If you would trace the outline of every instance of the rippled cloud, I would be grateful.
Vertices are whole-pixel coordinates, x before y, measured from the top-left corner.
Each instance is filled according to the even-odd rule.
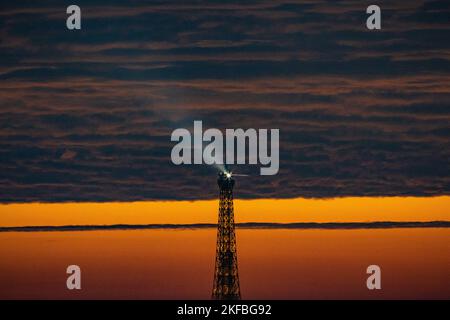
[[[425,196],[449,194],[450,121],[450,26],[448,19],[450,8],[447,1],[378,1],[382,11],[382,31],[370,32],[365,27],[365,8],[371,3],[364,1],[251,1],[244,5],[239,2],[133,1],[78,1],[82,11],[82,31],[68,31],[65,27],[65,5],[59,1],[18,1],[4,4],[0,16],[0,202],[49,201],[126,201],[146,199],[200,199],[216,197],[215,170],[206,166],[174,166],[170,160],[170,134],[176,127],[192,128],[194,120],[203,120],[204,127],[229,128],[280,128],[280,170],[277,176],[261,177],[258,168],[247,166],[234,168],[251,177],[239,179],[235,193],[241,198],[266,198],[407,195]]]

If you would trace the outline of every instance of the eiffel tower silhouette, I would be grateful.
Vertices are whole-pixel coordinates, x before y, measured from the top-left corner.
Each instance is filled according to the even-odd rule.
[[[235,182],[230,173],[226,171],[220,173],[217,181],[220,189],[218,227],[217,234],[216,257],[212,298],[219,300],[237,300],[241,299],[238,272],[235,229],[233,199],[233,189]]]

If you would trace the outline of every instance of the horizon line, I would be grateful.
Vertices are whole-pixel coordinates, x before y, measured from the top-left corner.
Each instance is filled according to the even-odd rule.
[[[355,229],[381,229],[404,228],[450,228],[450,221],[430,221],[426,222],[414,221],[404,222],[382,221],[376,222],[327,222],[323,223],[317,222],[277,223],[267,222],[255,222],[235,223],[237,229],[338,229],[342,230]],[[103,225],[73,225],[51,226],[24,226],[0,227],[0,232],[40,232],[63,231],[87,231],[110,230],[134,230],[167,229],[201,229],[216,228],[218,224],[210,223],[196,223],[192,224],[125,224]]]

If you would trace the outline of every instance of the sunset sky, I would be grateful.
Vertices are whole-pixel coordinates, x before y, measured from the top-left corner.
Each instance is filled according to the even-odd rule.
[[[389,221],[442,221],[449,220],[450,197],[446,196],[428,198],[406,197],[350,197],[334,199],[289,199],[275,200],[271,199],[249,200],[235,200],[236,222],[259,222],[282,223],[305,222],[366,222]],[[130,224],[182,224],[217,223],[218,200],[205,200],[203,201],[157,201],[113,203],[41,203],[0,205],[2,216],[0,220],[0,227],[27,226],[97,225]]]
[[[206,4],[195,1],[76,1],[82,11],[82,30],[70,31],[65,27],[67,1],[10,1],[2,3],[0,17],[0,201],[1,225],[80,223],[92,224],[124,221],[148,223],[167,222],[215,222],[217,189],[215,168],[207,166],[175,166],[170,162],[171,134],[175,128],[192,128],[194,120],[202,120],[205,128],[280,128],[280,170],[277,176],[259,176],[259,166],[239,166],[232,169],[251,176],[237,180],[236,195],[238,199],[260,199],[256,202],[236,201],[240,221],[303,221],[448,220],[450,181],[449,103],[450,99],[450,27],[448,23],[450,8],[446,1],[377,1],[382,10],[382,31],[368,31],[365,26],[367,1],[247,1],[210,1]],[[181,200],[202,200],[198,202],[177,202]],[[62,207],[52,203],[70,202]]]
[[[230,293],[231,283],[239,283],[241,299],[450,299],[450,0],[442,0],[164,0],[5,0],[0,6],[0,299],[210,299],[212,292]],[[232,212],[227,190],[223,191],[219,210],[218,168],[212,165],[174,165],[171,158],[173,130],[184,128],[193,133],[194,121],[202,121],[203,129],[279,129],[279,174],[260,176],[261,165],[229,165],[235,180]],[[377,4],[381,9],[381,31],[366,28],[367,6]],[[72,4],[81,7],[81,30],[68,30],[66,8]],[[82,270],[82,290],[71,290],[66,267],[76,265]],[[382,273],[382,289],[370,290],[368,266],[378,266]]]

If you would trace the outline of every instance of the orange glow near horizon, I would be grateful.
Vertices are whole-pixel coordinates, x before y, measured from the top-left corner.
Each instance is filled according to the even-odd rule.
[[[285,199],[235,200],[235,210],[236,222],[276,222],[280,223],[299,222],[359,222],[382,221],[425,221],[450,220],[450,196],[433,197],[352,197],[328,199]],[[218,206],[218,200],[206,200],[204,201],[152,201],[130,202],[86,203],[48,203],[6,204],[0,205],[0,226],[4,226],[83,225],[140,224],[177,224],[216,223]]]
[[[448,299],[450,295],[450,255],[444,253],[449,250],[450,234],[445,228],[409,229],[345,230],[293,230],[237,229],[239,274],[242,296],[246,299]],[[0,232],[0,255],[2,259],[0,277],[0,282],[6,290],[0,290],[0,299],[210,299],[215,261],[216,229],[159,230],[128,230],[76,232]],[[66,267],[75,262],[82,268],[82,290],[66,290]],[[382,266],[382,290],[367,290],[365,285],[367,277],[366,270],[367,266],[375,263]]]

